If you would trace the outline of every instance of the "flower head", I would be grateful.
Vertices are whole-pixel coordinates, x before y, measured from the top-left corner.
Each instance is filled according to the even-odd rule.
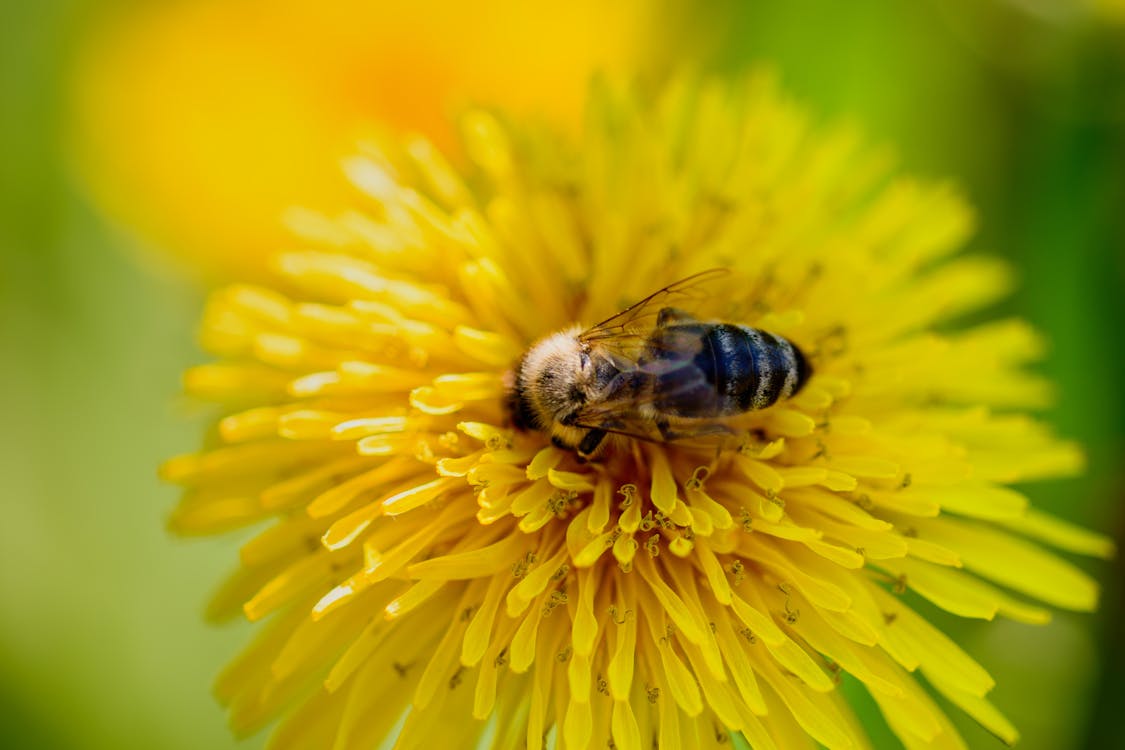
[[[214,294],[204,319],[203,343],[221,359],[187,373],[187,390],[227,407],[205,451],[168,461],[163,476],[187,489],[171,523],[181,533],[203,534],[268,522],[242,549],[241,567],[215,598],[211,614],[269,621],[260,638],[222,674],[217,689],[238,732],[250,732],[285,714],[273,738],[278,747],[369,747],[398,730],[400,747],[471,747],[484,736],[496,747],[707,748],[740,731],[755,748],[864,747],[863,732],[835,688],[842,671],[861,681],[908,747],[961,747],[956,731],[921,681],[1009,743],[1017,732],[986,697],[994,682],[980,665],[926,620],[924,600],[963,617],[1044,622],[1050,606],[1089,611],[1098,594],[1092,580],[1036,543],[1085,554],[1109,554],[1108,542],[1037,512],[1010,484],[1075,471],[1081,453],[1019,410],[1044,403],[1048,386],[1022,367],[1042,350],[1033,330],[1011,319],[959,330],[951,323],[1004,293],[1008,271],[992,259],[956,255],[973,223],[968,208],[952,188],[887,177],[887,161],[845,129],[816,129],[763,73],[736,85],[676,83],[655,98],[598,87],[578,144],[479,110],[462,121],[472,172],[461,177],[422,139],[370,147],[346,167],[371,209],[335,217],[302,216],[305,248],[277,256],[275,287],[234,286]],[[551,444],[544,433],[515,431],[505,407],[505,375],[533,341],[553,332],[602,319],[663,285],[710,267],[731,268],[744,285],[718,300],[723,319],[778,333],[808,353],[815,374],[799,394],[748,415],[741,438],[717,450],[687,443],[624,441],[590,464]]]

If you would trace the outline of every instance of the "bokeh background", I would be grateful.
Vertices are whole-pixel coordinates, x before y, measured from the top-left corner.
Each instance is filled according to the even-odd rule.
[[[347,0],[256,2],[42,0],[0,3],[0,619],[0,744],[23,748],[234,748],[209,687],[215,673],[249,635],[248,627],[204,625],[201,609],[215,582],[234,562],[241,539],[176,540],[163,531],[174,493],[154,478],[159,460],[194,447],[203,415],[177,396],[179,370],[202,359],[192,342],[195,320],[207,287],[221,278],[255,273],[260,255],[284,242],[280,211],[291,202],[327,207],[340,198],[333,157],[368,126],[420,130],[447,147],[455,142],[442,117],[467,100],[494,100],[574,127],[584,77],[591,68],[645,69],[651,77],[679,65],[729,72],[765,60],[820,120],[854,120],[872,140],[893,146],[904,170],[959,183],[980,211],[973,251],[1002,255],[1019,270],[1019,291],[995,313],[1024,315],[1045,333],[1052,347],[1042,367],[1060,386],[1052,417],[1059,430],[1089,447],[1089,472],[1082,478],[1030,486],[1031,497],[1054,514],[1122,538],[1125,490],[1125,3],[1108,0],[993,0],[746,2],[578,4],[562,13],[500,0],[487,10],[429,0],[409,11]],[[1109,563],[1081,562],[1104,582],[1103,607],[1096,616],[1060,615],[1045,629],[1004,622],[981,625],[930,614],[996,675],[995,701],[1021,729],[1026,750],[1124,746],[1123,563]],[[897,746],[869,704],[861,708],[879,748]],[[1000,747],[998,742],[954,713],[972,748]]]

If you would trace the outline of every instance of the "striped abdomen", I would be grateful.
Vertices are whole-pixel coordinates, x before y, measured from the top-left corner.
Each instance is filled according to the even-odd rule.
[[[786,339],[758,329],[730,324],[713,324],[693,322],[666,326],[654,332],[649,357],[661,366],[655,384],[654,401],[657,409],[665,414],[688,418],[725,417],[767,407],[798,392],[812,373],[804,354]]]

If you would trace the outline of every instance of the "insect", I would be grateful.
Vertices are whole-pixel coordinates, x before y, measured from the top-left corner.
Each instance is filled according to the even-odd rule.
[[[730,434],[730,418],[767,407],[798,392],[808,380],[812,370],[804,353],[788,340],[761,330],[732,323],[700,320],[674,304],[693,301],[700,304],[707,298],[706,286],[728,276],[725,269],[711,269],[669,285],[611,317],[585,330],[577,326],[545,337],[529,347],[510,375],[507,405],[516,428],[547,432],[556,446],[575,451],[581,461],[597,457],[608,435],[616,434],[660,443],[710,435]]]

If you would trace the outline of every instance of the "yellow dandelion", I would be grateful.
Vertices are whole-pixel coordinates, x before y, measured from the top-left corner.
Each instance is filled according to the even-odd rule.
[[[477,110],[461,122],[472,171],[459,176],[425,140],[367,146],[345,169],[371,208],[334,217],[302,215],[299,249],[277,256],[275,286],[232,286],[212,296],[203,325],[203,344],[220,359],[187,372],[186,390],[225,408],[205,451],[169,460],[162,475],[186,490],[171,523],[180,534],[207,534],[268,523],[241,551],[240,568],[216,595],[209,614],[267,622],[259,637],[219,678],[216,689],[237,734],[251,733],[279,718],[272,747],[368,748],[397,735],[396,747],[607,748],[630,750],[718,747],[740,732],[754,748],[867,748],[862,729],[835,687],[846,672],[865,686],[897,735],[910,749],[965,746],[933,695],[935,691],[1008,743],[1018,732],[988,700],[990,674],[926,619],[930,604],[964,617],[1043,623],[1049,606],[1084,611],[1095,607],[1097,585],[1038,543],[1081,554],[1109,555],[1109,542],[1036,511],[1011,484],[1079,470],[1081,453],[1020,410],[1044,403],[1048,384],[1022,369],[1043,347],[1026,324],[1007,319],[960,330],[949,323],[1004,294],[1009,272],[993,259],[956,256],[974,222],[953,188],[888,176],[887,160],[846,129],[818,129],[761,73],[734,85],[678,82],[653,99],[607,87],[595,88],[578,143]],[[796,395],[749,414],[737,440],[714,445],[621,439],[596,460],[584,463],[540,432],[515,430],[505,399],[511,368],[544,335],[604,319],[664,285],[712,267],[728,268],[742,286],[717,298],[721,318],[781,335],[808,355],[814,374]]]

